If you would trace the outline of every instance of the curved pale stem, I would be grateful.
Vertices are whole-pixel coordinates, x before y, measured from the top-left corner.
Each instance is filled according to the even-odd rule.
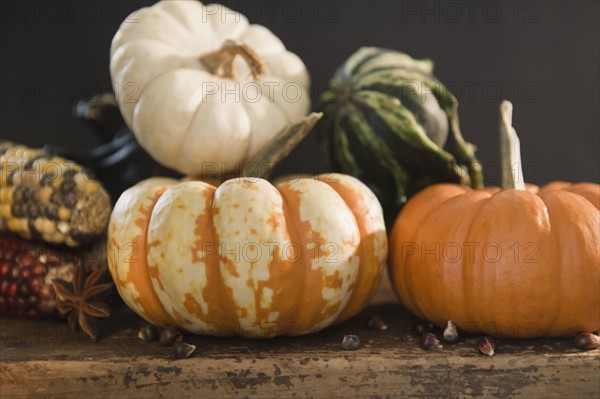
[[[255,51],[245,44],[241,42],[232,40],[226,40],[220,49],[202,56],[199,59],[209,72],[222,78],[231,79],[235,79],[235,75],[233,69],[233,62],[236,56],[241,56],[246,62],[254,79],[257,80],[267,73],[267,69],[265,63]]]
[[[502,189],[512,189],[525,190],[525,184],[522,171],[522,166],[520,148],[520,142],[516,132],[512,125],[512,117],[513,105],[508,101],[503,101],[500,107],[500,122],[499,126],[500,130],[501,169],[502,171]]]

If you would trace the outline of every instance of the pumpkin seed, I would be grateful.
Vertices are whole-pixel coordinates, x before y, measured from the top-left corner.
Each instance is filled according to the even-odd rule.
[[[487,356],[494,356],[496,344],[495,343],[490,337],[484,337],[478,341],[478,348],[479,352]]]
[[[164,346],[169,346],[174,345],[174,344],[182,335],[181,331],[178,329],[174,327],[167,327],[161,332],[159,340],[160,344]]]
[[[141,326],[138,332],[138,338],[145,342],[152,342],[157,340],[158,336],[157,330],[156,329],[153,325],[146,323]]]
[[[183,342],[176,341],[173,347],[174,349],[174,354],[176,358],[180,359],[189,358],[196,348],[196,347],[197,346]]]
[[[343,337],[342,344],[342,348],[346,350],[357,350],[360,344],[360,340],[358,336],[349,334]]]
[[[385,322],[380,316],[376,315],[374,315],[367,320],[366,324],[366,328],[370,330],[387,330],[388,326]]]
[[[440,349],[443,347],[435,334],[431,332],[426,332],[422,334],[420,342],[420,347],[425,350],[429,350]]]
[[[445,329],[443,333],[443,337],[446,342],[453,343],[458,341],[459,337],[458,331],[456,326],[455,323],[450,320],[449,320]]]
[[[600,337],[592,333],[578,333],[575,338],[575,345],[578,349],[587,350],[591,350],[596,349],[600,347]]]

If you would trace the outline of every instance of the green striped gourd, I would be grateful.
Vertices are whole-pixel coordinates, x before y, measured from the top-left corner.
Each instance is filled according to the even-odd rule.
[[[432,75],[433,63],[428,60],[416,60],[398,51],[369,47],[358,50],[338,69],[326,91],[322,94],[318,108],[325,115],[317,126],[322,147],[331,165],[338,171],[356,176],[370,187],[383,205],[387,218],[390,223],[406,200],[420,189],[437,182],[461,183],[474,187],[482,187],[481,168],[474,154],[475,146],[464,141],[460,131],[457,112],[458,100]]]

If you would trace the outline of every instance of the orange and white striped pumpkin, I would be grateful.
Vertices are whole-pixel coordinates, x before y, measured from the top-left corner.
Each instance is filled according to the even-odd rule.
[[[372,192],[354,177],[332,174],[284,181],[273,186],[265,180],[243,178],[228,180],[217,188],[202,181],[179,182],[171,179],[151,178],[125,191],[114,207],[109,226],[109,267],[120,294],[129,307],[149,322],[161,326],[174,325],[194,333],[227,336],[268,337],[311,333],[354,316],[368,303],[378,285],[387,256],[387,240],[381,206]]]

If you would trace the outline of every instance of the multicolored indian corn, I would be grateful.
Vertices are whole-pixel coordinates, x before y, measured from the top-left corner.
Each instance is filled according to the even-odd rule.
[[[109,196],[99,182],[89,177],[80,165],[66,159],[51,155],[40,149],[34,149],[0,139],[0,231],[9,231],[27,239],[41,240],[53,244],[65,244],[72,247],[79,246],[106,232],[111,209]]]

